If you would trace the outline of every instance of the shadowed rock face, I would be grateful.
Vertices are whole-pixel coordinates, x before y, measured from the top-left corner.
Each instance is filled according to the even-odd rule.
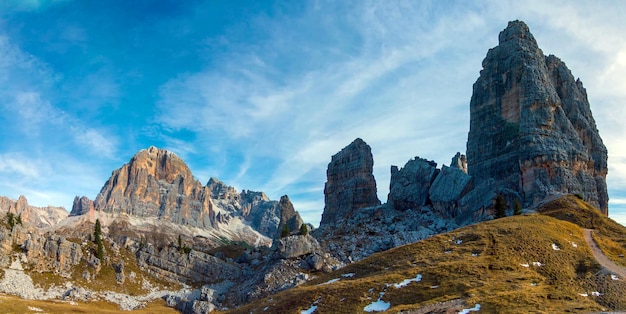
[[[375,180],[373,174],[373,159],[370,146],[365,143],[362,139],[358,138],[333,156],[327,170],[327,180],[324,191],[325,197],[325,206],[320,225],[332,224],[338,220],[349,217],[355,210],[380,204],[377,195],[377,189]]]
[[[498,46],[489,50],[483,62],[483,69],[473,88],[473,93],[470,105],[470,129],[467,146],[468,171],[478,185],[487,184],[491,187],[518,193],[526,207],[543,199],[548,195],[557,193],[578,193],[604,213],[608,214],[608,198],[606,185],[607,163],[607,151],[598,133],[582,83],[574,78],[564,63],[554,56],[544,56],[526,25],[520,21],[509,22],[508,27],[500,33]]]

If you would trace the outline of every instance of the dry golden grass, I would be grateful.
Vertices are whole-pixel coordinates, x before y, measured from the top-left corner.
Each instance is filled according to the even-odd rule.
[[[595,229],[594,238],[605,255],[617,264],[626,267],[626,237],[626,227],[601,214],[597,209],[585,202],[574,196],[569,195],[549,203],[537,210],[543,214],[548,215],[563,220],[572,222],[584,228]]]
[[[101,301],[85,303],[76,302],[72,304],[67,301],[47,301],[27,300],[17,297],[0,294],[0,313],[13,313],[17,314],[25,313],[152,313],[156,314],[175,313],[180,313],[175,310],[166,306],[163,300],[157,300],[149,304],[143,309],[136,310],[131,312],[124,311],[120,311],[117,305]],[[37,311],[37,309],[44,310],[41,312]]]
[[[568,221],[538,214],[509,217],[481,223],[436,236],[419,242],[376,254],[333,273],[324,275],[302,286],[283,292],[232,311],[232,313],[298,313],[314,304],[318,307],[316,313],[359,313],[364,311],[364,307],[377,300],[383,291],[382,300],[391,304],[390,312],[394,312],[415,309],[445,301],[461,299],[468,308],[479,303],[483,312],[515,313],[597,312],[608,308],[622,309],[620,298],[626,295],[626,287],[620,282],[607,280],[585,242],[582,230],[575,222],[587,227],[587,216],[593,216],[593,212],[584,211],[579,217],[577,210],[572,210],[571,216],[561,210],[572,207],[569,198],[562,204],[551,204],[552,214],[557,217],[569,217]],[[621,233],[604,217],[599,215],[592,221],[597,230],[612,230],[615,237]],[[406,279],[415,278],[417,274],[422,274],[422,280],[396,289],[393,285]],[[608,295],[599,297],[591,296],[594,290]],[[322,284],[339,277],[338,283]],[[348,273],[354,273],[354,277],[341,277]],[[541,262],[542,266],[533,266],[532,262]],[[553,244],[560,248],[555,251]],[[580,296],[587,292],[588,297]],[[527,268],[521,264],[530,264]]]

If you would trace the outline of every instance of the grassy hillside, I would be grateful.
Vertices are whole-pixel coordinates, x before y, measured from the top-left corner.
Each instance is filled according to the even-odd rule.
[[[359,313],[372,304],[388,306],[391,312],[408,311],[428,307],[433,309],[453,307],[473,309],[478,303],[482,312],[518,313],[525,312],[590,312],[611,309],[626,309],[626,283],[614,280],[596,262],[584,240],[581,225],[587,228],[587,218],[593,216],[593,226],[603,241],[622,249],[624,230],[605,217],[593,215],[592,209],[582,201],[567,197],[545,206],[542,211],[546,213],[511,217],[481,223],[377,254],[330,274],[323,275],[309,283],[232,311],[232,313],[295,313],[316,307],[315,313]]]
[[[574,196],[570,195],[549,203],[539,208],[538,211],[543,214],[563,220],[572,222],[584,228],[595,230],[594,234],[594,238],[601,248],[604,254],[608,256],[612,261],[621,266],[626,267],[626,237],[626,227],[602,215],[598,210],[587,203]]]
[[[53,300],[49,301],[27,300],[18,297],[5,295],[0,294],[0,312],[9,314],[14,313],[83,313],[120,313],[119,307],[114,304],[102,301],[83,303]],[[136,310],[128,313],[135,313],[139,314],[150,313],[156,314],[165,313],[180,313],[171,308],[165,306],[165,303],[162,299],[149,304],[143,309]]]

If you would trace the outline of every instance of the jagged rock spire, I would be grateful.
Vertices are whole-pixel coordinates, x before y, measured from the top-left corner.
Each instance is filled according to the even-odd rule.
[[[564,63],[554,56],[545,57],[525,22],[513,21],[499,34],[499,45],[489,50],[482,64],[483,68],[474,86],[470,107],[470,129],[467,146],[468,173],[474,178],[477,185],[486,184],[495,188],[517,193],[527,207],[551,194],[574,193],[583,195],[585,199],[599,208],[603,213],[608,214],[608,198],[606,186],[607,162],[607,151],[598,133],[582,83],[574,78]]]

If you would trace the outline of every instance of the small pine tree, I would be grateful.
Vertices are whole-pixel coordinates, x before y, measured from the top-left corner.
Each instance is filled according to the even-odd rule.
[[[514,215],[521,215],[522,211],[522,207],[519,201],[519,200],[516,199],[514,203]]]
[[[290,233],[290,232],[289,228],[287,224],[285,224],[282,229],[281,232],[281,238],[286,237],[288,237]]]
[[[22,223],[21,214],[17,216],[16,219],[16,224],[22,225]]]
[[[182,242],[182,237],[179,233],[178,238],[178,249],[181,250],[182,250],[183,247]]]
[[[104,250],[102,241],[101,236],[101,224],[99,220],[100,219],[97,219],[95,224],[94,233],[94,242],[96,243],[97,247],[97,258],[103,261],[104,254]]]
[[[302,224],[300,228],[300,235],[307,235],[308,233],[308,228],[306,224]]]
[[[7,216],[8,224],[11,229],[14,227],[15,223],[15,217],[13,213],[9,212],[8,212]]]
[[[503,196],[502,195],[498,195],[496,199],[495,210],[495,219],[502,218],[506,216],[506,202]]]

